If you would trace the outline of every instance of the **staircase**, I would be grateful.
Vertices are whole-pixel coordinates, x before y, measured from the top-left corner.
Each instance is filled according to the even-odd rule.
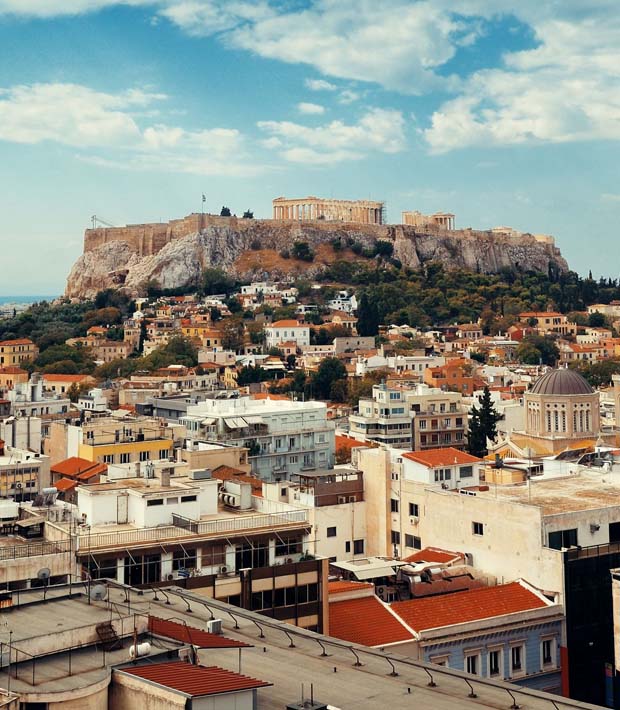
[[[102,647],[106,651],[111,651],[122,647],[122,643],[110,621],[97,624],[96,628],[96,632]]]

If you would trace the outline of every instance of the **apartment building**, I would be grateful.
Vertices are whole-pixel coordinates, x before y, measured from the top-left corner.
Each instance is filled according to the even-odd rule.
[[[19,367],[23,363],[36,360],[40,351],[33,341],[27,338],[16,339],[0,341],[0,367],[15,366]]]
[[[186,427],[190,439],[241,445],[248,449],[252,473],[266,481],[287,480],[294,474],[311,470],[332,468],[334,464],[335,450],[334,423],[327,421],[327,406],[321,402],[298,402],[264,396],[259,398],[243,397],[229,400],[209,399],[187,407],[187,416],[179,418],[179,423]]]
[[[359,399],[359,412],[349,417],[350,433],[354,438],[386,444],[394,448],[422,450],[452,446],[463,449],[466,442],[467,420],[467,409],[462,403],[462,396],[456,392],[447,392],[424,385],[415,385],[411,388],[389,387],[383,384],[373,386],[372,399]]]
[[[0,439],[0,498],[10,498],[20,502],[32,500],[45,488],[50,486],[50,461],[49,457],[31,451],[27,449],[20,449],[5,445],[4,441]]]
[[[68,424],[64,421],[55,421],[50,425],[49,452],[54,463],[75,456],[89,461],[110,464],[142,462],[172,457],[175,440],[182,438],[179,428],[164,424],[158,420],[147,417],[126,417],[102,416],[75,424]]]
[[[294,480],[280,483],[263,483],[263,494],[267,499],[280,501],[302,507],[308,510],[314,533],[308,544],[309,550],[313,555],[327,558],[332,562],[364,557],[366,550],[366,503],[364,497],[364,485],[362,471],[348,467],[338,467],[328,471],[305,472],[294,476]]]
[[[310,344],[310,330],[309,326],[302,324],[295,320],[279,320],[265,327],[265,342],[267,348],[276,347],[281,343],[292,341],[296,343],[297,347],[305,346]]]

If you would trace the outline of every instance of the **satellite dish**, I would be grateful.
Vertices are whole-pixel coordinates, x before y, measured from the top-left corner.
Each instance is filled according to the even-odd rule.
[[[105,599],[107,595],[107,587],[102,584],[97,584],[93,586],[90,592],[90,599],[94,601],[100,601]]]
[[[37,578],[40,580],[45,581],[49,579],[51,574],[50,569],[48,568],[41,568],[37,573]]]

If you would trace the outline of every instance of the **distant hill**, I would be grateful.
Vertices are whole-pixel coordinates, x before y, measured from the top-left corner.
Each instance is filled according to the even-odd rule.
[[[440,262],[448,269],[459,268],[481,273],[495,273],[507,268],[559,274],[568,271],[568,265],[555,245],[528,234],[517,236],[489,231],[461,230],[448,231],[437,228],[420,229],[404,225],[371,225],[322,221],[303,222],[243,219],[194,214],[170,222],[85,230],[84,252],[72,268],[67,281],[66,296],[76,298],[91,298],[99,291],[109,288],[122,288],[131,294],[137,294],[147,282],[156,283],[161,289],[173,289],[199,282],[202,272],[208,267],[219,267],[242,280],[281,279],[302,274],[313,277],[338,260],[367,260],[379,251],[391,253],[393,263],[416,269],[431,261]],[[295,254],[304,254],[306,259],[295,258]]]

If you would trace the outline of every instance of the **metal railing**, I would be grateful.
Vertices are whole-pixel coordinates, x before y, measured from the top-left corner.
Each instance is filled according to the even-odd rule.
[[[191,527],[170,525],[132,530],[124,530],[101,533],[82,534],[78,536],[78,550],[83,553],[100,548],[122,546],[144,543],[155,542],[160,543],[167,539],[182,538],[193,536],[210,537],[225,536],[232,533],[257,529],[288,527],[304,525],[308,524],[308,512],[304,510],[297,510],[284,512],[259,514],[244,516],[236,516],[206,521],[192,521]]]
[[[44,541],[6,547],[0,547],[0,561],[5,560],[11,560],[37,556],[62,553],[71,551],[71,540],[51,542]]]

